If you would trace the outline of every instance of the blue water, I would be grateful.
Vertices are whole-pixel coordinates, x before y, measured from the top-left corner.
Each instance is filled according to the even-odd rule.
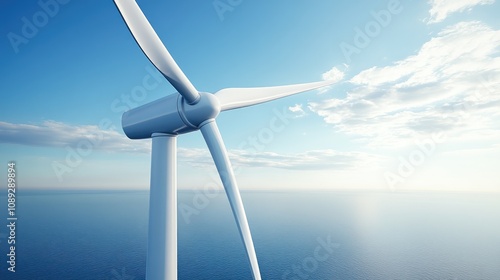
[[[500,279],[500,196],[488,194],[365,193],[359,192],[246,192],[242,194],[253,235],[263,279],[485,279]],[[45,279],[96,279],[133,280],[144,279],[146,259],[148,200],[148,192],[78,193],[38,193],[20,192],[17,208],[16,249],[16,273],[7,272],[6,215],[6,196],[0,196],[0,279],[40,280]],[[179,279],[251,279],[250,269],[225,195],[221,193],[207,199],[193,192],[179,192]]]

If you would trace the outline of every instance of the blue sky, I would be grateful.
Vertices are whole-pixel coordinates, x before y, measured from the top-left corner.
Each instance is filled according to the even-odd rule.
[[[270,86],[332,79],[337,82],[330,87],[252,107],[220,113],[218,122],[236,170],[241,189],[351,189],[398,190],[500,191],[498,168],[500,161],[500,35],[499,4],[496,0],[366,1],[225,1],[195,1],[139,0],[139,4],[181,68],[200,91],[213,92],[226,87]],[[145,104],[175,91],[156,71],[133,40],[112,1],[9,1],[0,3],[1,32],[0,105],[0,162],[17,161],[20,186],[27,188],[88,189],[147,189],[149,184],[150,141],[128,140],[121,129],[121,114],[129,108]],[[200,133],[179,136],[179,188],[211,188],[220,184]]]

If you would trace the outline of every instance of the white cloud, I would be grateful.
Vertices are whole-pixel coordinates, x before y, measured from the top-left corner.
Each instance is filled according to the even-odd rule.
[[[303,104],[296,104],[296,105],[288,107],[288,110],[292,112],[296,117],[301,117],[306,115],[306,113],[303,109]]]
[[[21,145],[47,147],[72,147],[76,148],[83,143],[90,144],[92,149],[107,152],[120,152],[151,153],[151,140],[130,140],[124,135],[113,130],[105,130],[93,125],[71,125],[59,122],[48,121],[39,125],[27,124],[16,124],[0,122],[0,143],[17,144]],[[349,152],[341,152],[330,150],[318,150],[295,154],[282,154],[270,152],[261,152],[253,153],[243,150],[230,150],[229,155],[232,162],[235,166],[254,167],[270,167],[283,169],[320,170],[333,168],[338,169],[347,169],[369,164],[374,160],[375,156],[363,153]],[[178,160],[193,166],[205,167],[214,165],[208,149],[192,148],[188,149],[180,147],[178,151]]]
[[[322,79],[326,81],[332,81],[333,83],[337,83],[344,79],[345,75],[345,72],[336,67],[332,67],[330,70],[322,74]],[[319,94],[322,94],[327,92],[333,87],[330,85],[319,89]],[[343,64],[343,65],[347,70],[348,66],[347,64]]]
[[[435,23],[440,22],[447,18],[450,14],[458,12],[462,12],[466,10],[470,10],[473,7],[479,5],[484,5],[493,4],[496,0],[429,0],[429,2],[432,6],[429,12],[430,14],[430,19],[428,19],[428,23]]]
[[[336,67],[333,67],[333,68],[326,72],[322,74],[322,79],[336,82],[340,81],[344,78],[345,74],[344,72],[340,70]]]
[[[274,168],[296,170],[323,170],[327,169],[344,170],[369,165],[375,162],[378,156],[359,152],[342,152],[328,149],[326,150],[316,150],[293,154],[281,154],[273,152],[260,152],[254,153],[244,150],[230,150],[229,154],[232,164],[236,167],[247,167]],[[194,166],[202,167],[213,166],[213,162],[208,151],[204,149],[179,149],[179,160]]]
[[[491,28],[479,22],[462,22],[447,28],[423,45],[416,54],[385,67],[374,67],[361,72],[350,80],[353,88],[344,99],[332,99],[308,104],[310,109],[324,118],[325,122],[334,126],[337,130],[346,134],[360,137],[371,145],[382,146],[402,145],[412,142],[414,138],[424,136],[436,131],[449,133],[454,136],[461,137],[474,131],[488,131],[497,136],[500,123],[500,57],[498,56],[500,43],[500,31]]]
[[[73,125],[52,121],[46,121],[39,125],[29,124],[15,124],[4,122],[0,122],[0,143],[16,144],[32,146],[55,147],[77,147],[81,145],[87,148],[91,147],[94,150],[99,150],[115,152],[139,152],[144,153],[150,151],[150,145],[149,141],[133,141],[129,139],[123,134],[111,129],[102,129],[96,125]]]

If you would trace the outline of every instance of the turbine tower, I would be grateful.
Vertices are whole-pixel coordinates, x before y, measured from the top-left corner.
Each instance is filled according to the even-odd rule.
[[[261,276],[249,226],[238,187],[224,143],[215,120],[220,112],[259,104],[294,94],[319,88],[331,84],[329,81],[273,87],[249,88],[231,88],[223,89],[213,94],[198,91],[178,66],[155,32],[135,0],[113,0],[136,42],[148,58],[178,92],[126,112],[122,115],[122,126],[125,133],[130,139],[141,139],[152,138],[151,176],[150,181],[149,218],[146,279],[152,280],[177,280],[177,274],[177,160],[176,155],[178,135],[200,130],[213,158],[229,201],[251,268],[253,279],[260,280]]]

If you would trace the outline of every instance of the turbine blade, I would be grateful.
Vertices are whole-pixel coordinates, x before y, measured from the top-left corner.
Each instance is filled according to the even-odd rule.
[[[144,53],[154,65],[167,79],[173,86],[187,101],[190,104],[196,103],[200,96],[198,92],[174,60],[152,27],[135,0],[114,0],[115,4],[122,16],[132,35]]]
[[[249,259],[254,280],[261,280],[260,272],[250,230],[240,194],[224,143],[214,119],[205,124],[200,128],[214,161],[222,181],[234,215],[241,237],[244,243],[247,255]]]
[[[292,85],[269,87],[245,88],[231,88],[223,89],[215,93],[218,98],[221,105],[221,109],[222,111],[235,109],[254,105],[270,101],[291,95],[327,86],[334,83],[334,81],[324,81],[318,82]]]

